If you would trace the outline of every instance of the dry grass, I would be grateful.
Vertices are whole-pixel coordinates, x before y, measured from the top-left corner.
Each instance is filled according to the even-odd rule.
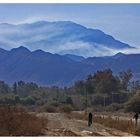
[[[35,136],[42,135],[42,131],[46,124],[47,120],[44,120],[44,118],[39,118],[34,114],[30,114],[24,109],[20,107],[13,106],[7,105],[1,105],[0,108],[0,136]]]
[[[114,128],[120,130],[124,132],[129,132],[127,133],[135,134],[135,126],[133,122],[131,121],[133,120],[120,120],[119,117],[111,118],[113,117],[107,116],[109,117],[99,116],[94,116],[94,122],[96,122],[104,125],[105,126],[112,128]]]
[[[72,112],[69,114],[65,114],[67,118],[71,119],[82,120],[87,120],[87,114],[84,112]]]
[[[113,128],[119,130],[124,131],[122,132],[127,132],[135,135],[140,136],[140,128],[138,128],[136,129],[134,122],[133,123],[132,119],[128,120],[122,120],[118,118],[120,117],[116,117],[112,118],[110,113],[110,116],[106,116],[106,117],[98,115],[95,115],[95,113],[92,114],[94,114],[93,119],[93,123],[96,122],[94,123],[99,123],[107,127]],[[73,112],[69,115],[66,116],[71,119],[83,120],[87,120],[88,116],[89,115],[85,112]]]

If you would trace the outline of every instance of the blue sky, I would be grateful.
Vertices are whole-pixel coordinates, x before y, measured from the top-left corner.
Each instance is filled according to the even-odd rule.
[[[13,23],[15,24],[38,21],[38,20],[55,21],[73,21],[88,27],[99,29],[115,37],[115,38],[127,43],[131,45],[132,46],[140,47],[140,4],[0,4],[0,22]]]

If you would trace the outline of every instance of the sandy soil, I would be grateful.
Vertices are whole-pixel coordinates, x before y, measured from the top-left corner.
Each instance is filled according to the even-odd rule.
[[[46,127],[43,132],[46,136],[132,136],[134,135],[124,132],[114,129],[106,127],[100,124],[96,123],[93,122],[93,125],[90,127],[87,126],[87,121],[85,120],[79,120],[74,118],[68,117],[69,116],[63,113],[38,113],[37,116],[40,117],[47,117],[48,121],[48,123]]]

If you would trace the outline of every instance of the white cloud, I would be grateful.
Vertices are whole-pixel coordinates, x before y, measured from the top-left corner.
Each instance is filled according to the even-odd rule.
[[[35,28],[31,26],[28,28],[21,26],[12,26],[12,27],[7,25],[6,28],[2,26],[0,26],[0,44],[2,46],[1,44],[5,44],[6,48],[9,47],[7,48],[17,47],[21,45],[29,46],[29,49],[32,50],[40,49],[53,53],[58,53],[62,54],[69,53],[77,55],[82,55],[86,57],[93,56],[104,56],[113,55],[119,52],[128,53],[135,53],[140,52],[140,49],[122,49],[124,50],[113,49],[103,45],[95,43],[91,43],[82,41],[78,39],[81,35],[80,33],[78,34],[69,34],[62,26],[62,28],[53,24],[54,25],[50,24],[48,26],[44,26],[39,28]],[[39,19],[37,18],[39,17],[32,17],[21,22],[32,22]]]
[[[121,52],[127,54],[136,54],[140,53],[140,47],[136,48],[128,49],[124,49],[119,52]]]
[[[27,17],[27,18],[16,22],[16,24],[21,24],[28,23],[32,23],[38,21],[46,20],[48,19],[44,16],[34,16],[30,17]]]
[[[58,50],[53,50],[53,53],[57,51],[57,53],[64,54],[68,53],[70,54],[81,55],[85,57],[94,56],[110,56],[122,51],[122,50],[107,48],[109,47],[100,44],[94,43],[95,44],[90,44],[85,42],[79,41],[75,42],[67,42],[66,44],[62,45],[61,45],[56,49]]]

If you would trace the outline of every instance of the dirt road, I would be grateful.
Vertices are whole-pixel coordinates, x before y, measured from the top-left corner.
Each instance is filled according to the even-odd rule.
[[[132,136],[132,134],[126,133],[115,129],[109,128],[97,123],[92,123],[94,124],[90,127],[87,126],[87,122],[86,120],[82,120],[69,117],[66,114],[62,113],[40,113],[36,115],[39,117],[47,117],[48,121],[48,123],[44,131],[42,132],[47,136]]]

